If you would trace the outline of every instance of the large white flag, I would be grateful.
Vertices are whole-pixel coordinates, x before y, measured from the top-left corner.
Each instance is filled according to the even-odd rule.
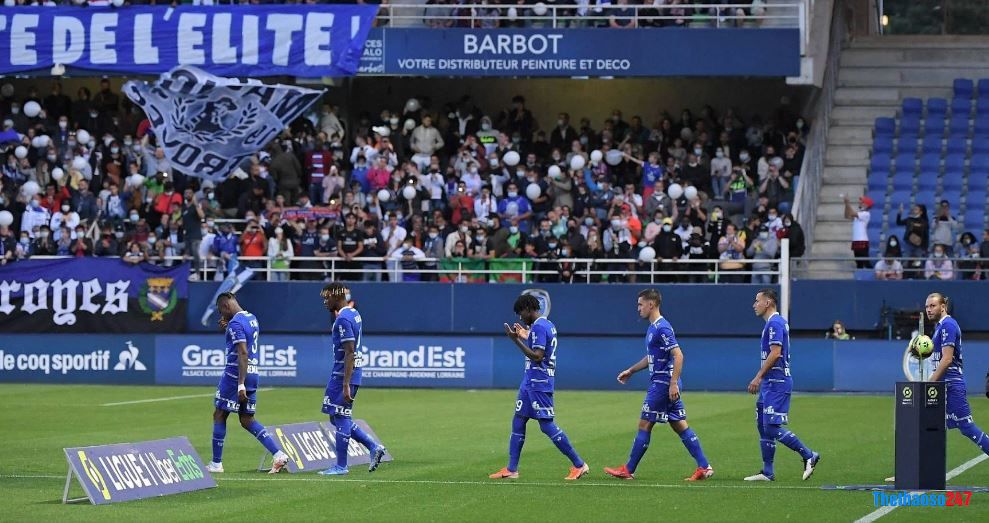
[[[220,182],[245,159],[260,150],[321,97],[322,91],[283,85],[266,85],[255,79],[245,81],[218,77],[193,67],[182,66],[162,75],[153,85],[136,81],[127,82],[122,91],[143,110],[151,122],[158,141],[173,168],[187,175]]]

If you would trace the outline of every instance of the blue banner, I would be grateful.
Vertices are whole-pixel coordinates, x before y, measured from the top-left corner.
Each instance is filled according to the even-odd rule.
[[[6,334],[0,337],[0,382],[123,384],[153,384],[155,380],[155,341],[152,336],[92,335],[28,335]]]
[[[455,388],[490,387],[492,382],[492,338],[419,336],[411,337],[367,336],[362,339],[359,356],[363,369],[363,384],[370,386],[397,387],[438,387]],[[260,386],[276,385],[323,386],[328,382],[332,362],[331,339],[330,335],[264,335],[264,318],[260,317],[262,333],[259,345],[259,366]],[[156,338],[156,382],[160,384],[195,385],[216,385],[225,368],[225,349],[222,331],[212,335],[163,335]]]
[[[71,473],[77,477],[91,503],[98,505],[160,496],[217,487],[198,454],[185,436],[160,440],[64,449]]]
[[[25,260],[0,267],[0,330],[8,332],[118,333],[179,332],[185,329],[189,266],[186,262],[169,268],[145,264],[133,265],[114,258],[99,258],[85,257],[48,260]]]
[[[297,5],[205,6],[129,6],[125,8],[25,7],[4,10],[0,17],[0,75],[47,69],[57,64],[101,74],[159,74],[181,65],[197,66],[216,75],[252,77],[284,75],[302,77],[347,76],[356,72],[365,41],[377,10],[375,5],[341,5],[307,4]]]
[[[360,64],[359,74],[435,76],[554,77],[592,76],[637,77],[702,76],[798,76],[800,72],[800,30],[795,28],[700,28],[687,30],[529,29],[385,29],[373,29],[366,42]]]

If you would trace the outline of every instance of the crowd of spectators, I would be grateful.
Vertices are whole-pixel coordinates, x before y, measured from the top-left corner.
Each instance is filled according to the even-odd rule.
[[[318,105],[219,185],[174,171],[143,114],[104,79],[69,96],[57,82],[16,92],[9,83],[1,88],[0,210],[10,211],[14,224],[0,228],[0,264],[38,255],[120,256],[128,263],[173,264],[185,259],[221,267],[232,256],[265,258],[244,263],[272,267],[283,280],[290,266],[309,270],[294,277],[323,279],[327,258],[354,278],[381,279],[384,267],[401,267],[407,274],[388,277],[408,279],[414,269],[435,269],[450,259],[475,262],[472,268],[520,258],[552,273],[539,279],[573,281],[582,268],[598,271],[593,280],[628,281],[651,264],[620,262],[578,266],[552,260],[575,258],[631,260],[655,258],[655,270],[699,273],[667,277],[672,280],[708,281],[707,273],[717,267],[721,281],[770,281],[770,275],[745,276],[736,272],[775,270],[780,238],[790,237],[794,257],[803,254],[803,232],[788,212],[802,158],[807,125],[784,104],[770,116],[744,116],[731,108],[720,114],[710,107],[647,119],[615,109],[605,121],[573,120],[567,112],[543,126],[518,95],[503,109],[477,107],[469,96],[445,105],[411,98],[401,109],[345,116],[332,104]],[[365,258],[388,258],[391,266]]]

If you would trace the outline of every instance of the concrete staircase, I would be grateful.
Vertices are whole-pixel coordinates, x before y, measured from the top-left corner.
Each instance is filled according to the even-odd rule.
[[[850,246],[851,222],[845,219],[841,194],[847,194],[853,201],[865,192],[871,149],[874,121],[878,117],[890,117],[898,115],[902,100],[908,97],[950,97],[954,78],[976,78],[989,77],[989,37],[919,36],[862,37],[851,41],[842,51],[827,146],[814,239],[810,257],[844,257],[849,261],[819,261],[809,263],[807,277],[826,279],[851,279],[853,275]],[[872,219],[878,221],[885,210],[878,201]]]

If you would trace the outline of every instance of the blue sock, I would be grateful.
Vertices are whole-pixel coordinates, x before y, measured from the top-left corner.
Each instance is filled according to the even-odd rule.
[[[353,427],[353,421],[349,418],[335,415],[332,419],[333,424],[336,426],[335,449],[337,456],[337,465],[346,469],[348,462],[348,449]]]
[[[813,452],[803,444],[795,434],[777,425],[773,425],[770,429],[771,431],[775,428],[774,438],[792,450],[800,454],[803,459],[809,459],[813,456]]]
[[[370,451],[377,447],[379,445],[374,440],[355,423],[353,423],[351,431],[351,437],[360,443]]]
[[[702,468],[706,468],[709,466],[709,462],[705,456],[698,438],[692,429],[688,428],[679,434],[682,442],[696,462],[698,467]]]
[[[774,476],[774,457],[776,448],[776,444],[775,440],[769,439],[760,439],[760,444],[763,462],[763,467],[762,472],[769,476]]]
[[[526,431],[526,424],[529,419],[519,416],[514,416],[512,424],[512,430],[509,443],[509,461],[507,469],[512,472],[517,472],[521,453],[524,444]]]
[[[218,422],[214,421],[212,440],[212,461],[215,463],[222,463],[222,458],[223,448],[226,431],[226,422]]]
[[[570,443],[564,431],[560,428],[551,420],[539,420],[541,431],[550,438],[560,451],[570,459],[574,467],[582,467],[584,462]]]
[[[271,454],[275,454],[280,450],[272,438],[268,433],[263,425],[255,419],[247,429]]]
[[[632,447],[626,467],[630,473],[634,473],[640,461],[648,448],[651,437],[651,431],[639,429],[635,438],[634,439]]]
[[[976,443],[984,453],[989,454],[989,436],[981,430],[978,426],[973,423],[966,423],[959,426],[959,429],[962,434]]]

